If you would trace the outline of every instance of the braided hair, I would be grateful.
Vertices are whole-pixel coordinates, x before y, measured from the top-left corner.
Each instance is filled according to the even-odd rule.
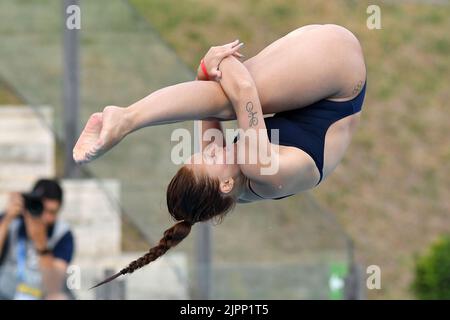
[[[169,184],[167,190],[167,204],[169,212],[176,221],[181,221],[165,231],[163,237],[159,242],[157,246],[151,248],[146,254],[134,261],[114,275],[108,278],[91,288],[92,289],[109,282],[123,275],[132,273],[150,263],[166,253],[169,249],[176,246],[185,238],[189,235],[192,227],[196,222],[205,221],[215,218],[221,219],[226,213],[233,209],[236,201],[232,196],[221,194],[219,186],[219,180],[206,176],[198,176],[190,169],[184,166],[178,171]]]
[[[104,280],[98,284],[91,288],[92,289],[109,282],[113,280],[122,275],[130,274],[146,265],[155,260],[166,253],[170,248],[174,247],[184,239],[190,232],[193,224],[188,221],[183,221],[176,224],[170,228],[165,231],[163,238],[159,241],[158,245],[152,248],[144,255],[136,260],[132,261],[128,266],[124,268],[114,275]]]

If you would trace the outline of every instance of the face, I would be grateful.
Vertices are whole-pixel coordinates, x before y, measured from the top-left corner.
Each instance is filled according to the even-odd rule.
[[[231,192],[232,188],[237,186],[236,182],[241,180],[242,174],[239,166],[237,163],[237,147],[235,143],[227,147],[222,147],[213,142],[204,148],[203,152],[199,152],[194,154],[187,160],[185,165],[192,169],[197,174],[205,174],[210,177],[214,178],[218,178],[221,184],[221,191],[225,193]]]
[[[60,209],[61,205],[61,203],[57,200],[48,199],[44,199],[42,200],[44,208],[41,218],[42,220],[45,224],[47,226],[53,225],[56,221],[57,219],[57,215]]]

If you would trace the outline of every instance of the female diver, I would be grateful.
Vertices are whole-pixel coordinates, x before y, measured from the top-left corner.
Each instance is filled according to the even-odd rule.
[[[256,55],[243,62],[239,61],[243,56],[238,52],[242,44],[237,41],[220,47],[212,47],[205,56],[198,70],[197,81],[186,82],[160,89],[128,107],[107,106],[102,113],[92,114],[74,148],[74,159],[79,165],[94,160],[112,148],[130,133],[144,127],[191,120],[201,120],[201,133],[211,129],[222,130],[221,121],[236,119],[240,130],[239,139],[226,144],[226,140],[202,141],[201,151],[192,155],[173,177],[167,189],[167,201],[168,209],[173,218],[179,222],[165,232],[159,244],[102,284],[124,274],[130,273],[155,260],[186,237],[195,223],[215,218],[220,219],[238,203],[246,203],[266,199],[280,199],[315,187],[329,175],[341,161],[359,121],[366,88],[366,70],[362,49],[358,40],[351,32],[340,26],[328,24],[324,25],[308,25],[295,30],[269,45]],[[258,156],[256,161],[237,160],[240,149],[247,155],[260,154],[263,149],[277,164],[275,173],[261,174],[267,166]],[[251,130],[258,132],[254,137],[256,144],[244,139]],[[277,143],[271,143],[273,133],[277,130]]]

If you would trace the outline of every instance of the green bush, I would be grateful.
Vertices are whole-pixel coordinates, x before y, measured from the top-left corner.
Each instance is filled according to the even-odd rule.
[[[421,257],[417,261],[415,275],[415,279],[413,283],[413,291],[419,299],[450,299],[450,235],[448,235],[443,237],[438,241],[432,245],[427,254]]]

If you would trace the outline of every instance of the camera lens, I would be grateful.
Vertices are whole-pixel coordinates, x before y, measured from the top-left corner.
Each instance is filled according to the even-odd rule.
[[[25,208],[31,215],[35,216],[39,216],[42,214],[43,210],[43,204],[41,199],[38,195],[24,193],[22,196],[24,200],[24,204]]]

